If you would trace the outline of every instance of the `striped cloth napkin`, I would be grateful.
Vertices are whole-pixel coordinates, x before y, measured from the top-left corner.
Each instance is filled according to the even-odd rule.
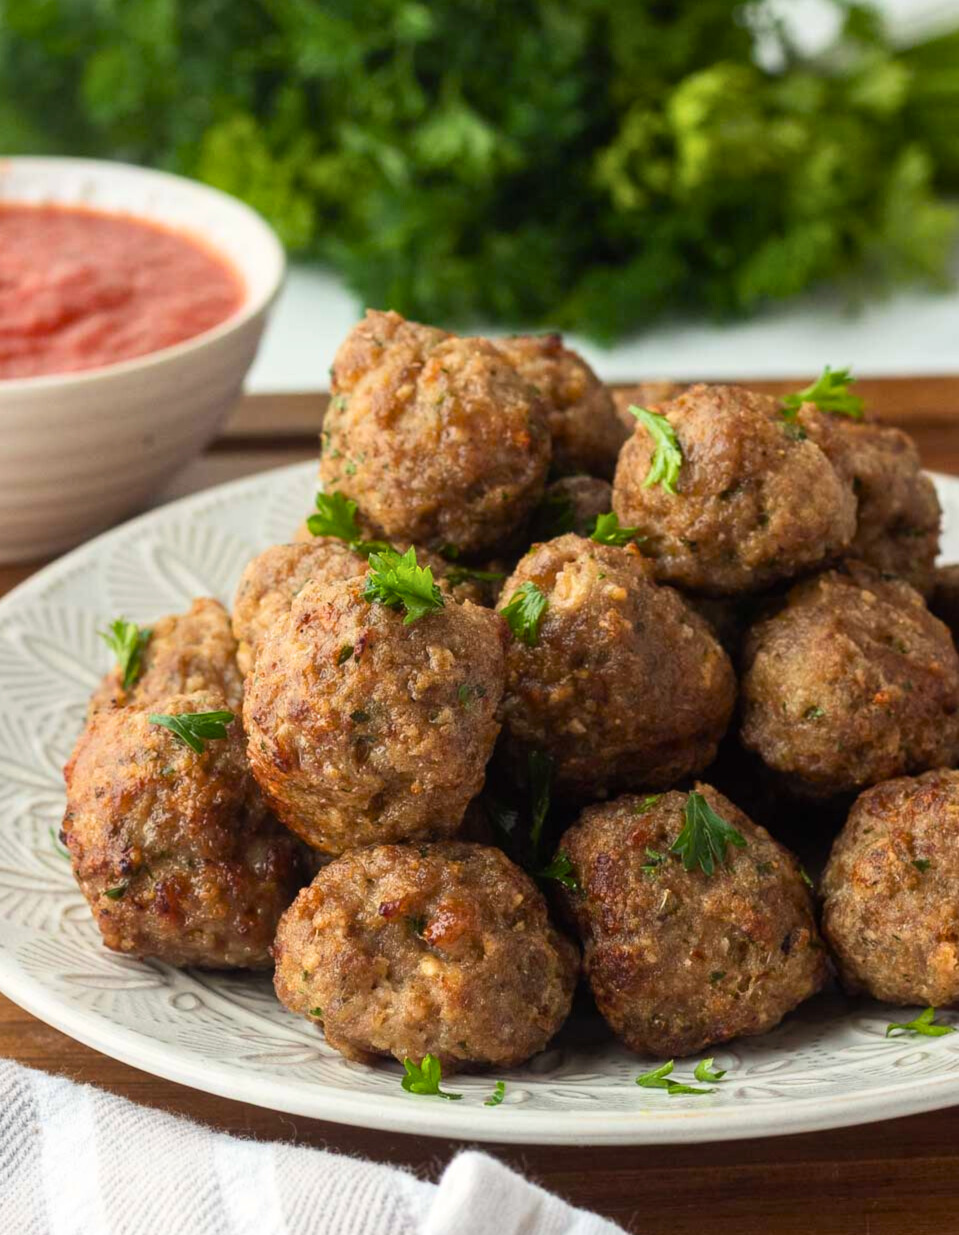
[[[310,1148],[245,1140],[215,1132],[181,1118],[137,1106],[113,1095],[0,1060],[0,1231],[7,1235],[228,1235],[616,1235],[622,1228],[570,1206],[520,1177],[486,1154],[466,1150],[453,1159],[437,1184],[426,1183],[401,1170]]]

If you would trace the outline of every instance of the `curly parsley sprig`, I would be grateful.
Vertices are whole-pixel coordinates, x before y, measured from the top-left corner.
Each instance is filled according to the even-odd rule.
[[[673,495],[677,495],[677,484],[683,461],[683,457],[676,433],[666,416],[641,407],[630,405],[628,410],[646,429],[654,440],[654,450],[651,464],[643,484],[647,488],[660,484],[665,491]]]
[[[621,526],[618,517],[614,512],[598,514],[590,539],[597,543],[618,547],[622,547],[633,541],[641,541],[646,538],[638,535],[639,528],[634,526]]]
[[[404,1090],[415,1095],[436,1096],[448,1100],[461,1100],[462,1094],[443,1091],[440,1087],[442,1079],[442,1067],[439,1059],[431,1054],[426,1054],[419,1065],[408,1058],[404,1058],[403,1063],[405,1074],[401,1083]]]
[[[747,843],[744,837],[731,825],[714,811],[704,796],[696,791],[691,791],[688,796],[684,812],[684,827],[670,849],[682,857],[684,868],[689,872],[699,867],[706,875],[711,876],[718,865],[725,865],[728,845],[744,848]]]
[[[783,416],[788,420],[794,420],[804,403],[812,403],[822,412],[860,420],[864,415],[864,400],[850,393],[849,388],[855,381],[850,368],[833,370],[827,365],[816,381],[800,391],[788,394],[781,400]]]
[[[151,636],[150,629],[141,629],[136,623],[128,621],[121,617],[113,621],[106,631],[98,631],[100,636],[115,655],[121,675],[122,690],[129,691],[141,674],[143,653]]]
[[[509,601],[500,611],[506,621],[513,636],[531,648],[537,646],[541,621],[548,607],[548,599],[535,583],[526,580],[513,594]]]
[[[147,717],[150,723],[163,727],[172,732],[175,738],[198,754],[202,754],[205,748],[205,741],[213,739],[223,739],[227,737],[227,726],[235,720],[234,712],[227,710],[198,713],[160,714],[151,714]]]
[[[340,492],[329,494],[321,492],[316,494],[315,501],[317,513],[308,517],[307,526],[312,535],[319,537],[331,537],[345,542],[356,552],[368,558],[374,552],[392,551],[392,547],[385,541],[364,539],[356,517],[358,509],[357,503]]]
[[[405,614],[404,625],[408,625],[445,606],[443,595],[434,581],[431,568],[418,565],[415,549],[411,546],[403,555],[391,550],[371,553],[369,557],[370,569],[363,592],[364,599],[371,603],[378,603],[390,608],[402,608]]]

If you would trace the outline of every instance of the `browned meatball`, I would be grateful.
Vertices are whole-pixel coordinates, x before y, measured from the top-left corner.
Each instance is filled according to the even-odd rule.
[[[866,565],[854,563],[794,586],[782,611],[756,624],[745,637],[742,684],[742,740],[772,768],[786,776],[793,790],[818,797],[853,791],[897,775],[950,763],[959,751],[959,659],[946,627],[929,613],[920,595],[903,581],[885,578]]]
[[[541,394],[547,405],[554,471],[561,475],[582,472],[608,478],[612,477],[619,450],[628,435],[616,412],[610,392],[580,355],[564,346],[560,334],[514,336],[495,340],[495,344],[522,376]]]
[[[671,848],[683,830],[689,794],[674,792],[647,798],[625,796],[607,804],[588,807],[562,840],[561,847],[571,858],[581,891],[565,895],[584,944],[584,968],[600,1011],[623,1042],[633,1050],[661,1057],[683,1056],[737,1037],[764,1033],[820,988],[826,976],[825,954],[817,934],[810,896],[794,857],[711,786],[696,785],[710,807],[745,839],[745,847],[726,846],[725,864],[717,864],[711,876],[698,865],[691,871]]]
[[[233,631],[238,643],[236,659],[244,676],[251,671],[258,643],[281,615],[288,611],[294,597],[308,580],[321,584],[365,576],[369,568],[367,556],[352,549],[349,544],[334,537],[314,537],[310,541],[270,547],[248,564],[239,584],[233,612]],[[417,550],[418,563],[432,568],[434,578],[442,591],[457,601],[468,600],[483,604],[491,598],[488,593],[489,584],[475,578],[471,572],[424,550]]]
[[[612,489],[607,481],[591,476],[580,475],[561,478],[548,485],[530,524],[529,537],[531,542],[551,539],[570,531],[587,538],[592,533],[598,516],[612,510]]]
[[[408,625],[401,612],[363,599],[363,578],[326,584],[307,582],[259,644],[254,670],[248,681],[244,717],[253,772],[280,817],[309,844],[330,854],[377,842],[450,836],[457,831],[468,803],[482,788],[486,766],[499,730],[497,713],[503,689],[505,628],[499,615],[469,603],[452,603]]]
[[[623,525],[635,525],[646,538],[644,553],[653,559],[656,578],[693,591],[716,595],[759,590],[814,568],[839,554],[851,541],[856,527],[856,504],[850,483],[840,475],[803,425],[820,417],[807,405],[793,424],[783,419],[777,399],[735,387],[696,385],[661,409],[675,432],[683,457],[675,495],[658,484],[646,486],[654,449],[653,437],[641,423],[622,449],[614,481],[613,506]]]
[[[932,479],[922,469],[918,451],[913,440],[899,429],[871,422],[858,422],[839,417],[827,417],[833,441],[820,443],[840,472],[850,477],[858,500],[857,529],[847,553],[881,571],[899,575],[925,595],[931,591],[934,562],[939,550],[941,509]]]
[[[863,992],[890,1003],[942,1006],[959,1003],[959,771],[935,770],[914,778],[905,777],[878,784],[858,797],[835,844],[823,878],[823,928],[836,956],[843,982],[853,992]]]
[[[276,936],[276,991],[288,1008],[322,1023],[327,1041],[348,1058],[363,1061],[380,1054],[420,1061],[429,1053],[440,1059],[444,1071],[493,1064],[503,1067],[518,1065],[545,1047],[568,1015],[578,970],[578,950],[549,923],[544,899],[531,880],[498,849],[464,843],[450,842],[420,846],[386,845],[350,852],[327,866],[285,914]]]
[[[66,768],[67,802],[62,835],[70,852],[75,876],[90,905],[107,948],[141,957],[155,957],[171,965],[213,968],[270,967],[270,948],[279,918],[303,882],[298,842],[270,816],[248,769],[240,718],[228,726],[227,738],[207,740],[203,754],[197,754],[165,728],[150,722],[148,709],[129,706],[98,711],[89,721]],[[158,713],[175,714],[229,710],[222,692],[200,690],[150,701]]]
[[[542,750],[553,756],[556,781],[578,795],[595,795],[623,787],[664,787],[707,766],[729,721],[736,695],[731,664],[707,624],[673,589],[657,587],[636,547],[608,547],[570,534],[532,548],[503,587],[501,608],[525,582],[532,582],[548,600],[534,647],[514,637],[509,644],[504,719],[511,746],[519,751]]]
[[[151,625],[150,636],[142,656],[140,674],[129,692],[122,689],[120,671],[115,668],[103,679],[91,699],[88,716],[104,707],[131,705],[152,708],[157,699],[174,694],[187,694],[199,689],[216,689],[225,696],[231,709],[240,709],[243,693],[243,678],[236,661],[237,645],[231,629],[229,614],[216,599],[195,599],[188,613],[164,617]]]
[[[541,498],[551,453],[545,403],[492,343],[481,339],[464,339],[406,321],[394,313],[369,312],[338,350],[333,369],[333,397],[325,418],[321,476],[325,487],[351,496],[385,537],[437,548],[449,544],[466,554],[477,554],[506,540]]]
[[[948,626],[955,640],[959,639],[959,565],[946,565],[935,568],[933,588],[929,604],[931,611]]]
[[[688,383],[680,383],[668,380],[648,380],[631,385],[613,388],[612,395],[618,418],[627,435],[631,436],[636,426],[636,418],[629,410],[630,406],[642,407],[658,410],[661,405],[674,399],[688,387]]]

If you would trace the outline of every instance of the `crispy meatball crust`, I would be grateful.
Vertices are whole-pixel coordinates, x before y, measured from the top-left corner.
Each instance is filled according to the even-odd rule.
[[[129,691],[123,691],[119,669],[115,668],[106,675],[91,698],[88,716],[105,707],[133,705],[154,710],[156,700],[175,694],[188,694],[200,689],[213,689],[223,693],[231,710],[240,710],[243,694],[243,678],[237,664],[237,646],[226,609],[214,598],[195,599],[188,613],[165,617],[152,624],[150,637],[142,657],[140,675]]]
[[[232,617],[233,630],[237,643],[237,659],[241,672],[246,676],[252,669],[257,645],[279,617],[288,611],[295,595],[309,579],[320,584],[366,576],[369,568],[367,557],[355,551],[345,542],[333,537],[314,537],[308,542],[303,541],[270,547],[248,564],[238,586]],[[457,601],[469,599],[480,605],[488,600],[487,585],[468,576],[460,580],[455,567],[437,555],[418,548],[418,564],[431,567],[436,582],[444,592]]]
[[[920,595],[903,580],[885,578],[864,564],[848,563],[843,569],[826,572],[791,588],[784,609],[750,628],[744,643],[742,688],[742,741],[785,777],[793,790],[813,797],[860,790],[890,777],[951,763],[959,752],[959,658],[946,627],[929,613]]]
[[[612,511],[612,488],[607,481],[591,476],[579,475],[560,478],[547,485],[542,503],[534,514],[530,527],[530,537],[533,542],[551,539],[566,532],[573,532],[585,538],[592,534],[598,516]]]
[[[333,397],[325,419],[321,475],[325,488],[339,490],[355,500],[387,539],[401,539],[435,548],[452,543],[464,554],[477,554],[507,540],[541,497],[552,452],[545,403],[492,343],[482,339],[463,339],[404,320],[395,313],[369,312],[339,348],[333,368]]]
[[[619,450],[629,434],[617,414],[610,392],[580,355],[564,346],[560,334],[514,336],[495,340],[495,344],[526,381],[536,388],[546,402],[552,445],[553,470],[559,475],[583,473],[612,479]]]
[[[248,681],[244,719],[254,774],[280,818],[314,848],[334,855],[363,844],[450,836],[458,830],[467,805],[483,785],[486,764],[499,731],[498,711],[504,683],[505,624],[497,614],[469,603],[452,603],[407,626],[401,612],[363,600],[363,578],[322,585],[309,581],[259,644],[254,670]]]
[[[657,586],[636,547],[608,547],[570,534],[535,547],[523,558],[501,593],[500,608],[524,582],[532,581],[549,600],[534,648],[514,638],[508,648],[504,723],[515,754],[544,749],[553,757],[556,781],[577,795],[590,796],[625,787],[665,787],[709,764],[732,714],[736,685],[730,662],[707,624],[673,589]]]
[[[839,417],[827,417],[833,440],[820,443],[839,471],[850,477],[858,502],[857,531],[847,551],[849,556],[863,561],[881,571],[901,576],[925,596],[932,589],[934,563],[939,550],[941,508],[932,479],[922,470],[918,451],[913,440],[899,429],[872,422],[858,422]]]
[[[803,424],[820,416],[808,405],[793,426],[783,419],[777,399],[736,387],[696,385],[660,409],[674,429],[684,456],[675,495],[646,483],[655,443],[640,423],[620,454],[613,489],[613,507],[623,524],[636,526],[647,538],[643,552],[653,559],[656,578],[691,591],[715,595],[762,590],[781,580],[808,571],[837,556],[850,543],[856,528],[856,503],[850,482],[841,476]]]
[[[670,849],[683,828],[687,794],[674,791],[653,799],[630,796],[587,808],[560,842],[576,870],[581,892],[563,893],[584,944],[584,969],[600,1011],[620,1039],[632,1050],[661,1057],[683,1056],[740,1036],[762,1034],[777,1025],[783,1016],[821,988],[826,976],[826,958],[816,930],[811,900],[795,858],[713,787],[696,785],[711,807],[746,838],[746,848],[727,847],[726,861],[710,877],[698,868],[690,872]]]
[[[286,913],[277,932],[275,985],[279,999],[293,1011],[322,1022],[327,1041],[348,1058],[364,1062],[379,1054],[421,1061],[427,1053],[439,1057],[445,1072],[482,1065],[517,1066],[545,1047],[568,1016],[578,971],[578,949],[549,923],[544,898],[527,875],[497,849],[475,844],[447,842],[419,846],[383,845],[347,853],[322,870]]]
[[[248,769],[239,717],[229,726],[227,738],[207,741],[203,754],[196,754],[164,727],[150,723],[146,708],[129,707],[101,710],[89,720],[66,767],[67,804],[61,836],[70,851],[74,874],[93,912],[107,948],[141,957],[154,957],[172,965],[211,968],[260,968],[270,966],[270,949],[279,918],[303,883],[299,843],[270,816]],[[221,692],[204,691],[153,699],[151,706],[166,714],[222,710],[229,705]]]
[[[852,992],[866,992],[877,999],[896,1004],[944,1006],[959,1003],[959,772],[939,769],[914,778],[904,777],[878,784],[858,797],[835,844],[823,877],[823,930],[835,954],[844,985]]]

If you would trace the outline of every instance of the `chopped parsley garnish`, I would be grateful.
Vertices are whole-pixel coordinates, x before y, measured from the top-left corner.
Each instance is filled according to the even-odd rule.
[[[808,888],[813,889],[814,885],[812,880],[803,866],[800,863],[799,870],[800,876],[801,878]]]
[[[235,720],[234,712],[226,710],[209,712],[172,714],[151,714],[147,717],[150,723],[161,726],[171,731],[177,739],[198,754],[202,754],[205,748],[205,740],[227,738],[227,726]]]
[[[741,834],[714,811],[702,794],[694,791],[689,793],[684,813],[684,827],[670,850],[681,855],[685,869],[690,872],[699,867],[706,875],[711,876],[717,865],[725,864],[727,846],[745,847],[747,842]]]
[[[428,1053],[419,1066],[407,1057],[402,1061],[406,1073],[402,1080],[402,1088],[407,1092],[418,1095],[434,1095],[449,1100],[460,1100],[463,1094],[445,1092],[440,1089],[442,1071],[439,1059]]]
[[[548,599],[532,581],[526,581],[516,590],[508,603],[500,612],[506,620],[512,635],[529,647],[535,647],[538,643],[540,623],[548,605]]]
[[[341,666],[353,656],[355,650],[353,645],[343,645],[339,650],[336,662],[338,666]]]
[[[150,629],[142,629],[135,623],[119,618],[112,622],[107,630],[98,632],[100,636],[115,655],[121,674],[121,685],[125,691],[130,689],[139,677],[142,666],[142,655],[151,635]]]
[[[318,1019],[323,1019],[323,1011],[322,1007],[317,1006],[309,1010],[309,1016]]]
[[[905,1023],[890,1023],[887,1027],[885,1034],[887,1038],[897,1036],[897,1031],[905,1033],[915,1034],[932,1037],[944,1036],[955,1032],[955,1027],[936,1023],[936,1008],[928,1007],[913,1020]]]
[[[849,368],[832,371],[828,364],[818,379],[809,386],[797,392],[786,395],[782,400],[783,416],[793,421],[803,403],[812,403],[822,412],[849,417],[858,420],[864,417],[864,400],[849,393],[849,388],[855,381]]]
[[[633,809],[635,814],[643,814],[663,796],[661,793],[648,795],[643,798]]]
[[[930,860],[928,859],[917,858],[912,861],[913,866],[922,873],[926,872],[932,864]]]
[[[595,542],[611,546],[622,547],[634,540],[645,538],[638,536],[639,527],[620,526],[618,516],[613,512],[598,515],[590,539]]]
[[[664,490],[673,495],[677,494],[676,486],[683,461],[683,457],[675,431],[665,416],[647,409],[630,405],[628,411],[635,416],[651,435],[655,446],[652,461],[643,486],[650,487],[660,483]]]
[[[495,1083],[494,1090],[490,1097],[485,1100],[484,1106],[497,1106],[502,1103],[505,1095],[505,1083],[501,1080]]]
[[[553,771],[553,759],[545,752],[536,750],[530,752],[528,758],[528,771],[532,821],[531,819],[530,839],[534,852],[538,851],[544,823],[549,810]]]
[[[714,1057],[707,1057],[699,1062],[696,1066],[694,1072],[694,1076],[697,1081],[709,1083],[718,1083],[726,1074],[726,1070],[720,1069],[713,1069]]]
[[[544,879],[553,879],[572,891],[578,891],[580,887],[571,858],[564,850],[560,850],[550,863],[535,872],[536,877]]]
[[[307,526],[312,535],[336,538],[345,542],[356,552],[368,558],[373,552],[392,551],[386,541],[365,541],[356,519],[358,504],[339,492],[328,494],[316,493],[315,502],[318,513],[308,517]]]
[[[444,598],[433,578],[432,570],[417,563],[415,548],[411,546],[402,556],[393,550],[371,553],[369,559],[370,568],[363,594],[369,603],[378,603],[390,608],[401,608],[405,611],[404,626],[444,607]]]
[[[127,890],[128,885],[124,883],[105,890],[104,895],[111,900],[118,900],[122,898]]]
[[[666,1090],[669,1096],[688,1094],[702,1095],[714,1092],[713,1090],[697,1088],[668,1079],[673,1071],[674,1061],[670,1060],[657,1068],[643,1074],[635,1079],[635,1083],[639,1086],[645,1088]]]
[[[666,862],[666,855],[652,848],[646,847],[645,852],[648,862],[642,865],[641,869],[644,874],[653,875],[658,873],[658,868]]]

